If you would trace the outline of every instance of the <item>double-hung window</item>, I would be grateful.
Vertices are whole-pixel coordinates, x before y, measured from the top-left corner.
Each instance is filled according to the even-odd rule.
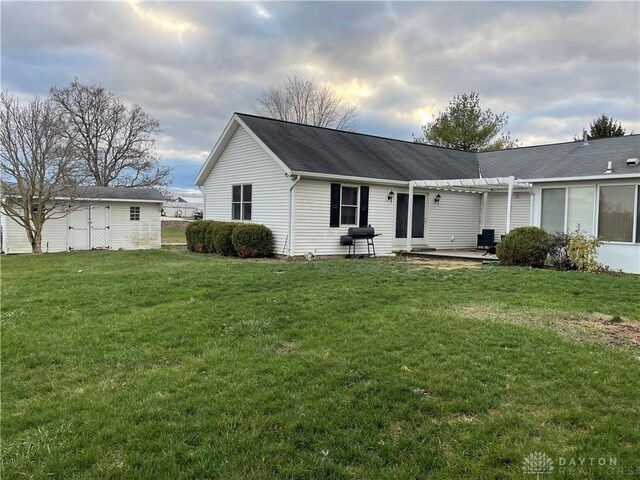
[[[252,212],[252,184],[246,184],[244,185],[232,185],[232,220],[251,220]]]
[[[358,224],[357,220],[358,204],[358,187],[348,186],[342,186],[341,189],[340,214],[340,225],[353,226]]]

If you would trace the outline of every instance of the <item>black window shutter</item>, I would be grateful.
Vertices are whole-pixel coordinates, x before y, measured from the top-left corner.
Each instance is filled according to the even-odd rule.
[[[360,201],[359,224],[360,227],[368,227],[368,217],[369,195],[369,186],[360,186]]]
[[[330,205],[331,203],[330,212],[330,227],[339,227],[340,223],[340,184],[332,183],[331,186],[331,190]]]

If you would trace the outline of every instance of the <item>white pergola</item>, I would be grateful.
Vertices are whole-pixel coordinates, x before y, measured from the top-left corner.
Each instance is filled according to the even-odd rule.
[[[511,218],[513,191],[515,187],[522,188],[528,188],[532,185],[523,181],[518,181],[514,176],[508,177],[477,178],[463,179],[437,180],[413,180],[409,182],[408,214],[407,229],[407,238],[406,251],[411,253],[412,245],[412,223],[410,220],[413,214],[413,196],[414,188],[420,188],[438,190],[458,191],[478,194],[482,193],[486,204],[488,193],[495,190],[500,190],[507,189],[507,207],[506,232],[511,231]]]

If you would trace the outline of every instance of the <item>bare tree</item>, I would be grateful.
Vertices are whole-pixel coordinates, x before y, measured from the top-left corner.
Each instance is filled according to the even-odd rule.
[[[263,90],[257,100],[258,104],[255,109],[260,115],[293,122],[350,131],[355,130],[358,111],[356,106],[351,104],[340,96],[327,84],[318,84],[313,80],[295,71],[292,75],[288,76],[280,87],[269,87]]]
[[[170,180],[171,169],[162,165],[157,156],[154,135],[160,132],[159,122],[148,115],[139,105],[127,106],[123,99],[97,85],[87,85],[75,80],[63,88],[55,87],[50,90],[50,94],[58,109],[64,122],[66,135],[69,140],[77,158],[84,160],[86,171],[97,186],[146,187],[166,186]]]
[[[0,93],[0,183],[3,213],[25,228],[33,253],[42,253],[41,247],[43,227],[47,220],[62,217],[68,214],[68,209],[58,197],[66,187],[71,187],[77,173],[77,165],[53,103],[48,99],[34,98],[23,106],[5,91]]]

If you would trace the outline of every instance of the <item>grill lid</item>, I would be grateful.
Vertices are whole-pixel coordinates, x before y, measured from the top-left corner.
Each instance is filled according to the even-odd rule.
[[[352,227],[348,229],[348,235],[355,238],[371,238],[375,236],[375,229],[372,227]]]

